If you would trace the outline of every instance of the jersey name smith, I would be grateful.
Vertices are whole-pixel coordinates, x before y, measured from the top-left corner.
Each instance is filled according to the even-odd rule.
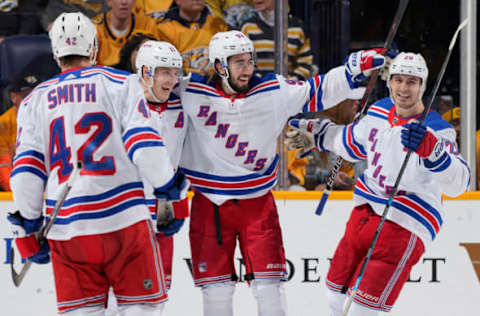
[[[53,109],[58,105],[66,104],[64,103],[96,102],[96,86],[94,82],[90,83],[74,83],[70,84],[60,85],[51,89],[47,92],[48,106],[49,109]]]

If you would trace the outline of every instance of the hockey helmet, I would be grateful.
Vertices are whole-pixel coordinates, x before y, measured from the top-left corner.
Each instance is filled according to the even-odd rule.
[[[424,59],[421,54],[417,54],[409,52],[402,52],[396,56],[390,65],[389,69],[389,73],[387,81],[387,86],[390,90],[390,81],[393,75],[398,74],[408,75],[418,77],[422,79],[421,88],[420,100],[426,88],[426,84],[428,76],[428,68]]]
[[[53,54],[55,58],[58,58],[70,55],[76,55],[90,57],[96,45],[96,28],[89,18],[80,12],[74,12],[70,13],[63,13],[56,18],[49,32],[49,36],[51,40]],[[93,56],[93,64],[95,60],[95,56]]]
[[[167,42],[163,42],[159,41],[149,40],[142,44],[138,51],[135,64],[137,73],[141,78],[142,74],[142,67],[145,66],[152,77],[154,72],[157,67],[169,67],[182,69],[183,61],[181,56],[177,49],[171,44]]]
[[[252,41],[245,35],[242,32],[233,30],[235,31],[220,32],[215,34],[210,41],[209,46],[209,61],[211,65],[215,65],[215,61],[219,60],[223,67],[227,69],[227,61],[230,56],[246,53],[252,53],[254,56],[254,47]]]

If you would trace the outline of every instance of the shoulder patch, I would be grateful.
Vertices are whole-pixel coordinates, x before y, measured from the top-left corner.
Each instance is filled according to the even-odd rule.
[[[430,111],[427,115],[427,116],[425,120],[425,125],[431,128],[435,131],[438,131],[448,129],[453,129],[452,125],[447,122],[435,111]]]
[[[267,73],[265,74],[261,77],[257,75],[253,75],[251,79],[251,84],[252,88],[256,86],[265,82],[273,80],[277,80],[277,76],[275,73],[271,72],[272,73]]]
[[[199,74],[191,72],[193,73],[189,74],[191,75],[190,80],[190,82],[194,82],[207,84],[208,80],[208,78],[207,76],[203,76]]]
[[[376,106],[384,109],[390,111],[390,110],[394,105],[390,97],[386,97],[377,101],[372,105],[374,105]]]

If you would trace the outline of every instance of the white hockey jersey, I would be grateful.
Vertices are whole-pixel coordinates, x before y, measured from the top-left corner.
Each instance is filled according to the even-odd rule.
[[[405,119],[396,116],[395,107],[389,97],[378,101],[369,108],[365,117],[354,123],[345,126],[339,125],[329,127],[325,135],[319,139],[319,147],[323,150],[329,150],[341,155],[345,159],[353,162],[367,159],[367,168],[358,179],[354,189],[354,201],[356,205],[368,203],[378,215],[382,214],[398,175],[401,166],[407,154],[401,142],[401,133],[402,125],[413,119],[420,119],[421,115]],[[416,153],[412,153],[400,182],[397,194],[392,203],[387,218],[419,236],[426,245],[433,241],[442,226],[444,215],[444,210],[442,206],[442,194],[453,197],[461,194],[467,189],[470,181],[470,169],[459,153],[455,138],[455,131],[450,124],[444,121],[437,112],[431,111],[427,116],[424,124],[435,131],[437,135],[443,138],[448,149],[448,155],[435,166],[426,166],[423,160]]]
[[[51,212],[60,192],[77,161],[83,161],[83,167],[64,203],[48,235],[48,239],[67,240],[77,236],[104,233],[118,230],[142,220],[150,218],[143,191],[143,187],[139,172],[156,188],[164,186],[172,179],[174,172],[161,137],[151,124],[151,114],[137,76],[106,67],[74,68],[38,85],[20,106],[18,117],[18,134],[16,155],[11,176],[11,185],[15,202],[24,218],[36,219],[41,215],[43,203],[47,217]]]
[[[276,153],[277,139],[283,129],[288,118],[302,111],[318,112],[331,107],[348,98],[361,98],[364,89],[351,90],[345,76],[345,70],[343,66],[333,69],[325,75],[316,76],[306,81],[293,81],[272,73],[265,75],[261,78],[254,76],[251,80],[251,89],[244,95],[226,96],[219,87],[205,77],[194,75],[189,79],[182,82],[178,91],[185,113],[190,120],[181,161],[181,169],[191,181],[193,187],[218,205],[230,199],[241,199],[257,197],[265,194],[276,184],[278,157]]]
[[[162,136],[164,145],[166,146],[169,158],[175,170],[177,170],[180,160],[186,133],[188,121],[185,118],[181,102],[178,96],[173,93],[171,93],[168,101],[162,104],[152,103],[148,103],[152,114],[152,123]],[[156,221],[156,211],[155,207],[156,203],[156,199],[153,194],[153,188],[148,184],[150,183],[144,181],[145,193],[147,204],[149,206],[152,217],[152,220]]]

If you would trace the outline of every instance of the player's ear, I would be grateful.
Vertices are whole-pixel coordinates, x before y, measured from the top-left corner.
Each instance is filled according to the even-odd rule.
[[[151,74],[151,73],[148,68],[149,67],[143,66],[142,67],[142,76],[143,80],[147,81],[151,80],[152,75]]]
[[[215,69],[218,74],[222,76],[224,76],[226,73],[226,71],[222,65],[220,61],[216,60],[215,63]]]

